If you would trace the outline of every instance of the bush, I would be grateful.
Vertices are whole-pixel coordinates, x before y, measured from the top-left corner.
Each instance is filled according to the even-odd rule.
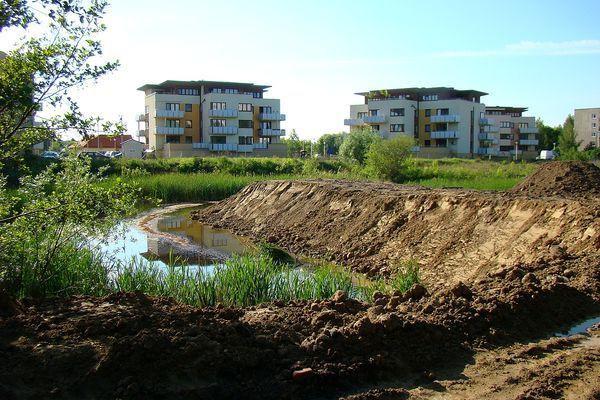
[[[414,139],[403,135],[399,135],[390,139],[374,142],[367,153],[366,158],[366,166],[368,174],[377,178],[385,180],[389,180],[397,183],[417,178],[414,176],[419,174],[420,169],[414,164],[410,162],[411,158],[411,150],[414,145]]]
[[[362,166],[364,164],[367,153],[372,144],[381,140],[381,138],[373,131],[370,129],[360,129],[351,131],[342,143],[339,150],[340,157],[349,162],[356,163]]]

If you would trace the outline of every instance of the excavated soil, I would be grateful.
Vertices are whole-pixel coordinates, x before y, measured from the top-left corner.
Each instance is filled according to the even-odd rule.
[[[396,261],[414,257],[420,263],[425,286],[416,285],[405,294],[375,294],[372,305],[349,299],[341,291],[328,301],[276,302],[242,309],[222,307],[199,309],[134,293],[120,293],[101,298],[86,297],[19,303],[0,297],[0,399],[242,399],[596,399],[600,398],[600,335],[597,328],[584,335],[553,337],[553,333],[587,318],[600,315],[600,200],[593,195],[567,196],[424,189],[377,183],[330,181],[278,182],[255,183],[235,196],[198,213],[198,218],[252,237],[278,243],[299,255],[326,257],[370,274],[390,274]]]
[[[557,161],[544,164],[511,191],[535,196],[596,196],[600,195],[600,169],[593,164],[579,161]]]

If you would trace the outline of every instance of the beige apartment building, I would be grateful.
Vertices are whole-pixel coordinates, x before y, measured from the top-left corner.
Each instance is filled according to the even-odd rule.
[[[522,115],[528,108],[521,107],[499,106],[486,106],[484,116],[481,120],[482,131],[479,136],[480,140],[488,143],[489,153],[483,152],[479,154],[490,154],[501,157],[533,159],[538,155],[538,148],[539,144],[538,135],[538,130],[535,117]]]
[[[518,154],[530,158],[535,158],[535,147],[537,143],[534,117],[523,117],[516,111],[505,117],[494,119],[490,118],[487,108],[480,99],[488,93],[475,90],[460,90],[449,87],[436,87],[432,88],[412,88],[390,89],[360,93],[356,93],[364,98],[363,104],[350,105],[350,118],[343,121],[351,130],[361,127],[369,127],[380,134],[384,138],[390,138],[400,134],[414,137],[417,145],[415,150],[418,155],[424,157],[453,157],[496,156],[513,157],[516,150],[501,147],[501,129],[505,139],[507,128],[516,125],[517,129],[511,128],[510,145],[514,145],[521,136],[526,137],[526,144],[517,150]],[[488,111],[496,115],[500,108],[494,107]],[[523,128],[522,134],[518,130],[519,126]],[[506,118],[511,121],[505,123]]]
[[[139,88],[145,95],[145,112],[138,117],[140,136],[145,137],[149,148],[156,151],[157,156],[170,157],[202,156],[213,155],[284,156],[287,152],[286,145],[280,139],[286,134],[280,125],[285,119],[285,114],[280,113],[280,100],[263,98],[269,86],[257,85],[249,83],[206,81],[166,81],[160,84],[147,84]]]
[[[590,147],[600,147],[600,108],[586,108],[584,109],[575,109],[574,116],[574,127],[578,140],[581,141],[580,146],[580,150]]]

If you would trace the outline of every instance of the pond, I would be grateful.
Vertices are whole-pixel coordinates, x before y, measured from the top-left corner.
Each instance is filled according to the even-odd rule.
[[[109,235],[102,240],[93,240],[93,246],[105,255],[108,261],[125,265],[133,262],[138,264],[151,262],[157,266],[166,268],[168,264],[183,265],[194,267],[204,266],[211,267],[221,264],[225,260],[235,254],[242,255],[254,249],[252,242],[245,238],[235,235],[228,230],[215,228],[190,218],[192,212],[207,206],[207,204],[182,204],[149,211],[137,218],[119,223]]]

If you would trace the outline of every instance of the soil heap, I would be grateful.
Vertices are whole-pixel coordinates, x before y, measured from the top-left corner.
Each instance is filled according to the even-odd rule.
[[[536,172],[529,176],[521,183],[511,190],[514,193],[519,193],[534,196],[595,196],[600,195],[600,169],[593,164],[579,161],[557,161],[544,164],[538,168]]]

